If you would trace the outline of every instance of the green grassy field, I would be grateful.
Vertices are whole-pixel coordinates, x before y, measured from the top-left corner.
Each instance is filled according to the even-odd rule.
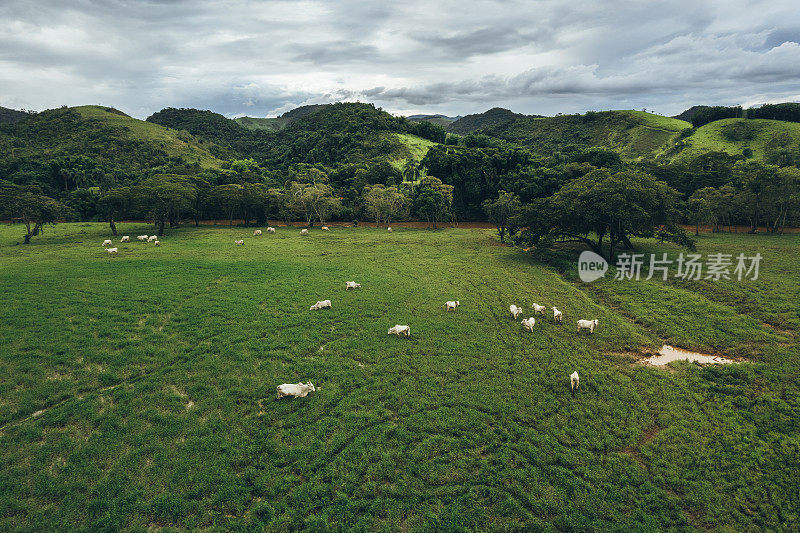
[[[106,224],[61,224],[22,247],[20,226],[0,227],[0,531],[177,529],[426,531],[513,530],[792,530],[800,525],[800,352],[798,348],[800,272],[796,259],[800,236],[703,235],[698,242],[700,253],[758,251],[764,256],[759,280],[743,282],[576,282],[569,258],[551,256],[552,267],[514,248],[498,246],[491,231],[337,228],[300,238],[298,228],[279,228],[277,234],[252,238],[252,229],[219,227],[183,228],[167,233],[160,248],[140,243],[118,244],[120,256],[108,257],[99,243],[109,235]],[[642,353],[652,353],[663,342],[751,359],[753,363],[714,367],[675,362],[667,371],[638,364]],[[530,310],[533,302],[563,309],[565,326],[541,318],[529,334],[507,312],[511,302]],[[319,390],[305,399],[274,400],[278,383],[312,380]],[[595,335],[574,333],[577,318],[599,318]],[[411,339],[386,335],[393,324],[410,324]],[[581,392],[571,398],[568,377],[574,369],[581,373]],[[150,233],[150,225],[118,224],[124,234]],[[327,297],[334,308],[313,313],[307,307]],[[645,250],[679,252],[668,245],[643,244]],[[444,312],[445,300],[462,302],[455,313]],[[344,292],[347,280],[362,282],[363,289]]]
[[[753,159],[763,159],[769,143],[778,139],[784,139],[790,146],[796,146],[800,141],[800,124],[782,121],[758,119],[739,119],[734,118],[715,121],[701,127],[690,137],[683,141],[686,146],[678,155],[678,159],[691,159],[699,156],[703,153],[711,151],[723,151],[733,155],[741,155],[745,149],[751,149]]]
[[[438,143],[410,134],[404,134],[396,133],[394,134],[400,141],[405,149],[402,152],[394,155],[389,161],[396,169],[402,169],[408,161],[413,161],[416,165],[424,158],[431,146],[435,145]]]

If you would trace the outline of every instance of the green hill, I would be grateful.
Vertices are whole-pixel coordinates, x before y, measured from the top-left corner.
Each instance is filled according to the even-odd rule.
[[[792,149],[797,150],[800,145],[800,123],[773,120],[732,118],[711,122],[699,128],[690,136],[679,142],[675,151],[676,159],[687,160],[712,151],[723,151],[730,154],[771,161],[780,156],[781,150]]]
[[[0,124],[16,123],[30,116],[30,114],[26,112],[7,108],[0,106]]]
[[[468,134],[489,127],[501,125],[513,121],[517,119],[526,117],[526,115],[518,114],[507,109],[495,107],[483,113],[467,115],[458,119],[446,126],[447,132],[462,135]]]
[[[240,117],[233,120],[241,126],[246,128],[249,130],[264,130],[270,132],[280,131],[290,122],[280,117],[266,118]]]
[[[222,161],[212,154],[214,147],[185,132],[180,132],[133,118],[116,109],[98,106],[70,107],[44,111],[16,124],[0,125],[0,175],[11,176],[19,172],[39,172],[43,168],[50,166],[53,160],[82,159],[85,164],[99,172],[126,176],[146,172],[153,168],[168,165],[190,165],[202,168],[220,168]]]
[[[414,115],[406,116],[407,120],[414,122],[429,122],[446,128],[454,122],[462,118],[461,116],[453,117],[440,114],[418,114]]]
[[[690,130],[691,125],[684,121],[640,111],[621,110],[619,111],[589,112],[583,115],[564,115],[546,118],[526,117],[485,129],[481,132],[527,147],[536,153],[545,155],[574,148],[602,147],[616,150],[626,159],[654,158],[664,154],[672,149],[684,131]]]

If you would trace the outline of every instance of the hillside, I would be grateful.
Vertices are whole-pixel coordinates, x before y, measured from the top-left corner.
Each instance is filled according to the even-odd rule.
[[[690,124],[684,121],[639,111],[622,110],[618,111],[590,112],[583,115],[566,115],[544,118],[527,117],[486,129],[481,132],[527,147],[536,153],[545,155],[574,148],[602,147],[617,150],[627,159],[653,158],[664,154],[673,147],[680,137],[682,132],[691,128]]]
[[[331,104],[313,104],[299,107],[286,112],[278,117],[266,118],[242,117],[234,119],[238,124],[250,130],[263,130],[271,132],[279,131],[284,128],[289,124],[295,121],[313,114],[324,109]]]
[[[61,158],[88,160],[90,166],[96,166],[103,172],[127,175],[148,171],[154,167],[170,164],[182,164],[197,165],[202,168],[219,168],[222,162],[210,152],[214,147],[184,132],[180,132],[133,118],[115,109],[98,106],[70,107],[44,111],[16,124],[0,126],[0,173],[10,176],[17,172],[38,172],[49,165],[49,161]]]
[[[249,130],[262,130],[270,132],[278,131],[284,128],[289,122],[279,117],[265,118],[243,117],[232,119],[241,126]]]
[[[732,118],[715,121],[698,128],[692,135],[679,142],[675,152],[676,159],[687,160],[711,151],[723,151],[733,155],[749,157],[756,159],[773,161],[773,158],[778,157],[781,150],[796,150],[800,144],[800,123],[773,120]]]
[[[694,116],[697,112],[704,110],[709,108],[711,106],[701,105],[691,106],[690,108],[675,116],[671,117],[672,118],[684,121],[691,123]]]
[[[30,116],[30,114],[26,112],[7,108],[0,106],[0,124],[13,124],[18,122]]]
[[[526,117],[526,115],[518,114],[507,109],[495,107],[483,113],[467,115],[453,122],[446,127],[448,133],[453,133],[462,135],[474,132],[482,129],[507,123],[517,119]]]
[[[454,122],[462,118],[461,116],[452,117],[440,114],[418,114],[416,115],[411,115],[406,117],[408,121],[417,122],[428,122],[439,125],[446,128]]]

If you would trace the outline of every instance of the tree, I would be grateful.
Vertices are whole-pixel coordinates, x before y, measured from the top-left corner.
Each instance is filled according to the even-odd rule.
[[[734,182],[739,190],[743,192],[742,199],[742,204],[745,209],[750,220],[750,233],[756,233],[762,218],[762,211],[765,197],[769,188],[777,181],[778,166],[765,164],[758,161],[749,160],[747,161],[739,161],[733,168],[733,174]]]
[[[505,233],[509,226],[509,223],[512,217],[517,214],[521,207],[521,203],[518,196],[511,192],[501,191],[495,200],[488,199],[484,201],[483,206],[485,212],[490,222],[494,223],[497,227],[501,242],[504,242]]]
[[[66,215],[68,209],[62,203],[42,194],[38,185],[29,185],[19,186],[4,180],[0,180],[0,216],[13,219],[18,218],[26,225],[26,234],[24,238],[24,244],[29,244],[31,238],[42,232],[44,224],[55,224],[57,220]]]
[[[409,203],[408,198],[404,194],[400,193],[396,187],[386,187],[380,184],[370,186],[366,186],[364,194],[364,202],[365,208],[368,214],[375,218],[376,224],[383,222],[388,225],[392,219],[403,214],[407,211]]]
[[[129,210],[133,200],[133,195],[130,187],[120,187],[106,191],[100,198],[99,203],[99,208],[105,215],[108,220],[111,231],[114,236],[118,235],[115,220],[120,217]]]
[[[692,221],[694,220],[696,227],[696,235],[699,235],[699,224],[709,222],[713,223],[713,232],[719,231],[719,217],[720,191],[712,187],[705,187],[694,192],[688,201]]]
[[[519,240],[538,246],[550,246],[555,240],[576,241],[584,243],[597,253],[611,260],[615,257],[615,247],[620,244],[632,249],[631,237],[658,237],[692,248],[694,243],[677,224],[680,214],[678,210],[678,192],[649,174],[635,171],[624,171],[613,174],[608,169],[598,169],[568,183],[552,196],[534,201],[523,208],[519,216],[512,221],[513,227],[524,228]],[[607,252],[603,247],[607,241]]]
[[[173,227],[189,213],[190,213],[197,194],[196,189],[189,179],[184,176],[174,175],[157,175],[138,184],[135,191],[139,206],[146,211],[149,217],[157,227],[157,234],[160,236],[164,234],[164,226],[168,220]]]
[[[324,224],[326,219],[333,213],[341,208],[341,201],[338,197],[334,197],[332,187],[326,183],[327,177],[318,170],[315,176],[305,176],[317,178],[311,183],[292,181],[289,186],[290,203],[292,210],[303,217],[309,227],[315,218],[319,220],[320,224]]]
[[[444,184],[437,178],[428,176],[421,179],[419,186],[415,188],[413,203],[413,210],[419,217],[432,224],[435,230],[438,222],[446,218],[449,214],[452,206],[453,198],[453,186]]]

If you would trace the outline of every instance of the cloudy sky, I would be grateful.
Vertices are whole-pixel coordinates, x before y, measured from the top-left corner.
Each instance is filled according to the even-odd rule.
[[[645,109],[671,116],[694,104],[752,104],[800,100],[800,11],[796,0],[743,1],[723,0],[618,1],[614,0],[477,1],[459,0],[384,2],[325,1],[121,0],[0,0],[0,106],[40,110],[65,105],[98,104],[113,106],[141,119],[167,106],[209,109],[231,116],[274,116],[301,104],[340,101],[369,101],[395,114],[440,113],[451,115],[476,113],[498,105],[518,112],[548,115],[610,109]]]

